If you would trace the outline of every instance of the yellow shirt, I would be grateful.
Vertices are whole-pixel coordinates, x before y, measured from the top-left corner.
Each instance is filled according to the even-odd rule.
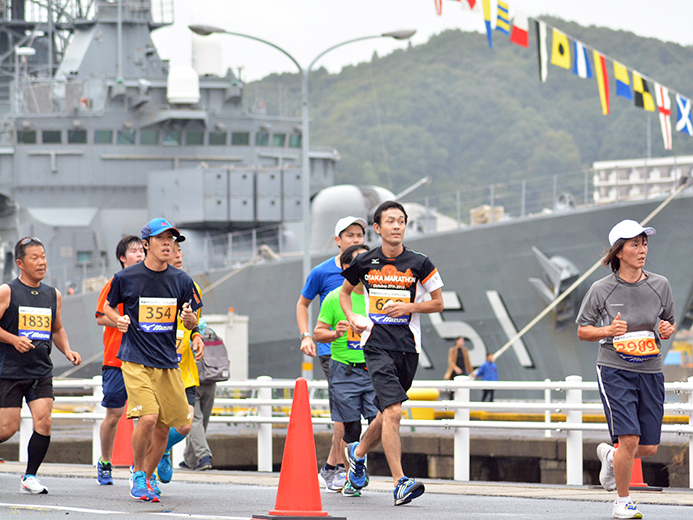
[[[185,388],[199,386],[199,375],[192,348],[191,337],[192,331],[185,328],[182,320],[179,315],[177,322],[177,337],[176,346],[179,359],[179,366],[181,369]],[[201,315],[201,309],[197,309],[197,315],[198,323]],[[200,292],[199,286],[195,283],[198,293]]]

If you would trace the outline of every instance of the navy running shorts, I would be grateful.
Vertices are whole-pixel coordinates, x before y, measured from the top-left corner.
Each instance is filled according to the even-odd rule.
[[[22,398],[25,398],[27,403],[42,398],[54,398],[52,382],[52,376],[41,379],[0,379],[0,408],[22,408]]]
[[[194,407],[195,406],[196,396],[196,386],[192,386],[190,387],[185,388],[185,390],[187,401],[189,405]]]
[[[382,413],[388,406],[408,400],[407,391],[411,386],[418,366],[419,353],[392,350],[366,345],[363,349],[368,370],[376,396],[374,404]]]
[[[373,419],[377,416],[378,410],[373,403],[375,394],[368,371],[363,367],[355,367],[332,359],[330,369],[330,386],[332,390],[332,401],[331,416],[333,421],[346,423],[360,421],[362,416],[367,419]]]
[[[104,408],[120,408],[125,406],[127,399],[127,393],[121,369],[117,367],[102,366],[102,380],[103,398],[101,404]]]
[[[604,366],[597,366],[597,373],[600,394],[613,443],[618,442],[619,435],[636,435],[640,437],[639,445],[660,445],[661,429],[663,417],[663,406],[665,398],[664,377],[663,373],[641,373]]]

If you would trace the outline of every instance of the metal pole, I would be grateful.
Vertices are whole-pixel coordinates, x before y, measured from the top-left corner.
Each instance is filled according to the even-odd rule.
[[[272,472],[273,468],[273,460],[272,456],[273,452],[272,423],[260,423],[258,429],[258,435],[257,439],[258,445],[258,471]],[[268,400],[272,398],[272,391],[271,387],[263,387],[258,388],[258,399]],[[272,409],[271,405],[260,405],[258,408],[258,417],[264,417],[271,418],[272,414]],[[269,382],[273,379],[268,376],[258,376],[257,381]]]
[[[470,428],[456,428],[454,435],[454,450],[453,454],[454,474],[454,480],[465,481],[470,481]],[[454,394],[454,398],[455,402],[462,402],[469,403],[470,399],[470,392],[469,388],[456,388]],[[469,408],[457,408],[455,411],[455,421],[469,421],[470,417],[470,413]],[[462,381],[468,381],[470,376],[458,376],[455,380]]]
[[[583,433],[579,430],[568,430],[566,442],[566,485],[583,485]],[[582,404],[582,390],[578,389],[570,389],[566,391],[566,404]],[[567,410],[567,423],[582,423],[582,410]],[[567,376],[566,382],[582,382],[582,376]]]
[[[545,411],[545,422],[550,425],[551,422],[551,412],[550,408],[551,402],[551,389],[547,388],[544,391],[544,400],[547,407]],[[545,437],[550,439],[551,435],[551,429],[546,429],[545,432]],[[543,380],[547,383],[550,383],[550,379]]]
[[[310,274],[311,266],[311,231],[310,208],[310,169],[309,146],[310,142],[309,121],[309,79],[310,67],[300,71],[302,80],[302,215],[304,227],[304,234],[302,276],[304,283]],[[313,379],[313,358],[304,353],[303,358],[301,375],[307,380]],[[312,306],[308,306],[308,330],[312,333]]]

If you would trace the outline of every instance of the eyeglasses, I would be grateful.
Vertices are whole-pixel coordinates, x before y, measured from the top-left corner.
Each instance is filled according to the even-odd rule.
[[[36,243],[40,245],[43,245],[40,239],[36,237],[27,237],[20,242],[20,245],[23,246],[27,245],[31,243]]]

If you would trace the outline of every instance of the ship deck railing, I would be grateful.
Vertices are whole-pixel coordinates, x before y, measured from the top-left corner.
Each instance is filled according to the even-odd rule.
[[[548,437],[553,432],[566,432],[566,481],[568,485],[583,485],[583,431],[607,431],[606,423],[584,421],[585,414],[600,414],[602,403],[585,401],[582,394],[597,391],[597,382],[584,382],[580,376],[569,376],[563,381],[476,381],[462,376],[453,381],[415,380],[411,388],[455,393],[453,400],[409,400],[402,404],[406,417],[416,417],[411,411],[419,409],[431,409],[453,413],[452,418],[434,419],[402,418],[401,427],[432,427],[453,430],[454,480],[470,481],[470,429],[543,430]],[[263,376],[256,379],[219,382],[214,406],[237,412],[212,416],[209,422],[257,426],[258,458],[258,471],[272,471],[272,429],[274,425],[289,425],[292,390],[296,381]],[[100,404],[103,396],[101,375],[91,379],[73,380],[53,379],[56,395],[52,418],[93,423],[92,446],[92,460],[95,465],[101,453],[100,426],[106,411]],[[685,422],[665,421],[661,432],[688,436],[689,454],[693,437],[693,403],[689,402],[693,387],[693,376],[686,381],[664,383],[668,399],[664,405],[665,415],[683,417]],[[485,389],[540,393],[540,399],[515,399],[505,402],[478,402],[470,400],[470,391]],[[33,431],[31,412],[25,404],[21,412],[19,461],[26,462],[28,443]],[[501,420],[480,414],[475,421],[471,413],[482,410],[486,412],[544,413],[544,421],[520,417],[516,420]],[[327,409],[328,399],[313,397],[310,402],[313,413],[312,424],[332,425],[331,419],[322,412]],[[310,380],[307,386],[314,397],[328,387],[325,380]],[[178,444],[173,451],[174,464],[182,460],[183,444]],[[690,487],[693,488],[693,457],[689,457]],[[555,400],[553,392],[564,393],[564,399]],[[565,420],[555,421],[556,414],[565,414]]]

